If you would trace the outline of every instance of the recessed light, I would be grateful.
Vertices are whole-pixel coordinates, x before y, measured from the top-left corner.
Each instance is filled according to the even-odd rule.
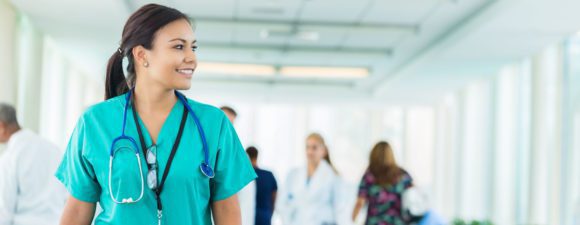
[[[289,66],[285,66],[280,69],[279,74],[290,77],[309,78],[331,78],[350,79],[354,79],[365,78],[369,76],[369,71],[367,68],[351,67],[311,67]]]
[[[320,37],[320,35],[318,32],[314,31],[301,31],[296,34],[296,36],[297,38],[302,40],[316,42],[314,41],[318,41]]]
[[[266,39],[270,36],[270,32],[266,29],[265,29],[260,32],[260,36],[262,39]]]
[[[226,63],[212,62],[200,62],[197,67],[196,72],[213,74],[240,75],[261,76],[273,76],[276,72],[276,67],[269,65],[247,64]]]

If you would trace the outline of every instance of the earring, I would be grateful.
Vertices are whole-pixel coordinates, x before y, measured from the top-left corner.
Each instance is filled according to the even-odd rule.
[[[148,67],[149,65],[148,61],[147,63],[146,61],[143,65],[144,67]]]

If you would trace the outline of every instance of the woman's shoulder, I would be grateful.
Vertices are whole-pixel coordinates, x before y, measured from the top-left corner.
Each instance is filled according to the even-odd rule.
[[[407,178],[411,179],[409,178],[411,178],[410,172],[409,174],[405,169],[401,168],[400,167],[401,176]]]
[[[124,108],[124,94],[116,97],[103,101],[97,103],[89,106],[85,109],[81,116],[81,120],[88,120],[102,117],[111,118],[118,115],[120,111],[121,113]],[[117,116],[123,116],[122,115]]]
[[[200,102],[189,98],[187,98],[188,102],[192,109],[200,118],[200,119],[204,118],[221,119],[225,118],[225,116],[224,112],[220,109],[212,105],[205,103]]]
[[[364,182],[370,184],[374,184],[376,179],[375,178],[375,177],[371,171],[369,170],[371,169],[366,169],[362,177],[362,182]]]

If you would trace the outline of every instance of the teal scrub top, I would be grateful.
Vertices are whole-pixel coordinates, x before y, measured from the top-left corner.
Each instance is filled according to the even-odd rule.
[[[56,173],[56,177],[62,182],[73,197],[84,202],[99,203],[103,211],[95,218],[95,224],[111,224],[128,225],[157,224],[157,207],[154,192],[147,187],[147,166],[140,144],[135,122],[130,106],[127,113],[125,133],[136,141],[142,167],[144,183],[144,197],[136,203],[128,204],[116,204],[111,198],[111,194],[119,200],[130,197],[136,200],[141,192],[141,179],[135,153],[126,141],[116,144],[115,157],[112,164],[111,188],[109,192],[109,163],[112,140],[121,135],[126,94],[122,95],[89,107],[80,118],[70,140],[61,164]],[[188,99],[189,104],[198,117],[205,133],[209,150],[209,162],[215,172],[215,177],[211,180],[201,173],[199,166],[204,160],[201,136],[192,117],[188,115],[180,144],[168,174],[161,196],[163,207],[162,224],[211,224],[211,202],[225,199],[235,194],[256,177],[255,173],[232,125],[220,109]],[[179,129],[184,107],[181,102],[177,100],[160,131],[157,142],[158,180],[160,180]],[[153,144],[148,132],[141,120],[138,117],[147,146]]]

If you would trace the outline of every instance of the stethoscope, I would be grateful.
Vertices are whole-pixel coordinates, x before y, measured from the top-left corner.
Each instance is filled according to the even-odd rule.
[[[123,116],[122,131],[121,135],[115,138],[112,142],[110,150],[109,170],[108,179],[108,186],[111,199],[118,204],[124,204],[135,203],[141,200],[144,194],[145,181],[143,175],[139,148],[136,141],[132,137],[125,135],[125,130],[128,110],[133,90],[131,90],[126,94],[125,103]],[[112,179],[113,163],[115,152],[115,144],[123,140],[129,141],[130,144],[135,152],[137,162],[141,181],[141,189],[139,197],[135,200],[131,197],[127,198],[122,198],[120,201],[113,196],[111,181]],[[209,163],[209,154],[208,147],[204,131],[198,117],[189,105],[185,96],[177,91],[175,93],[181,103],[182,103],[194,120],[197,128],[202,140],[204,155],[204,160],[199,167],[202,173],[207,177],[211,179],[215,176],[214,172]]]

